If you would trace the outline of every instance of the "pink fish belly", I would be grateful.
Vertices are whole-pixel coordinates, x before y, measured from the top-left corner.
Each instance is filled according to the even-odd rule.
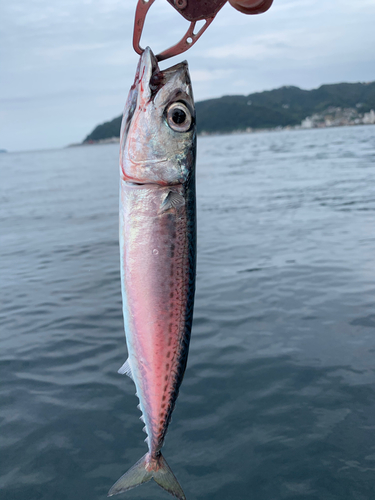
[[[189,281],[188,270],[187,216],[184,206],[164,211],[160,208],[171,188],[151,185],[133,187],[123,183],[121,194],[120,235],[125,327],[130,361],[141,407],[145,421],[151,455],[158,453],[162,445],[176,397],[176,383],[185,327],[185,319]]]

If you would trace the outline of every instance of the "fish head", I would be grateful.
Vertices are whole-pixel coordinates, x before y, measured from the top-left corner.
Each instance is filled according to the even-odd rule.
[[[191,84],[187,62],[185,61],[162,71],[159,68],[157,61],[150,48],[146,48],[141,56],[137,69],[135,80],[130,92],[125,108],[121,130],[120,151],[120,166],[122,178],[127,181],[137,183],[152,183],[164,186],[169,185],[184,184],[192,175],[195,163],[195,143],[196,139],[195,110]]]

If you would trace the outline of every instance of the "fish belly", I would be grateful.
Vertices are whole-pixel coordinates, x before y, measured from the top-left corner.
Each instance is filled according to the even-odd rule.
[[[195,281],[195,196],[185,186],[173,187],[174,192],[178,191],[186,198],[186,203],[179,207],[162,208],[171,188],[154,185],[131,185],[121,181],[120,234],[121,267],[124,323],[131,369],[146,426],[149,447],[151,455],[158,454],[162,446],[186,365],[191,326]]]

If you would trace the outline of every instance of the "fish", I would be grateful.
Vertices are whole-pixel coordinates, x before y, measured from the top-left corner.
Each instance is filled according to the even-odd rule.
[[[152,479],[165,490],[181,500],[187,498],[161,452],[186,367],[192,326],[196,271],[196,199],[195,176],[196,150],[196,126],[194,100],[187,61],[161,71],[151,50],[148,46],[140,57],[134,83],[131,87],[124,111],[120,136],[120,245],[121,277],[124,325],[128,354],[128,359],[118,371],[131,377],[134,381],[147,437],[148,452],[116,482],[110,490],[108,496],[124,492]]]

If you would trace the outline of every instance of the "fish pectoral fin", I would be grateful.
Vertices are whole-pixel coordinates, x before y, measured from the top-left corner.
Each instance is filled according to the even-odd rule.
[[[186,498],[181,487],[169,466],[161,453],[156,459],[151,459],[149,453],[147,453],[113,485],[108,494],[109,497],[126,491],[147,482],[152,478],[162,488],[180,500],[186,500]]]
[[[125,374],[131,378],[134,382],[134,380],[131,367],[129,357],[123,365],[122,365],[118,371],[119,374]]]
[[[185,205],[185,198],[180,194],[176,192],[172,191],[170,191],[163,202],[160,208],[160,211],[163,212],[168,210],[172,208],[179,208]]]

